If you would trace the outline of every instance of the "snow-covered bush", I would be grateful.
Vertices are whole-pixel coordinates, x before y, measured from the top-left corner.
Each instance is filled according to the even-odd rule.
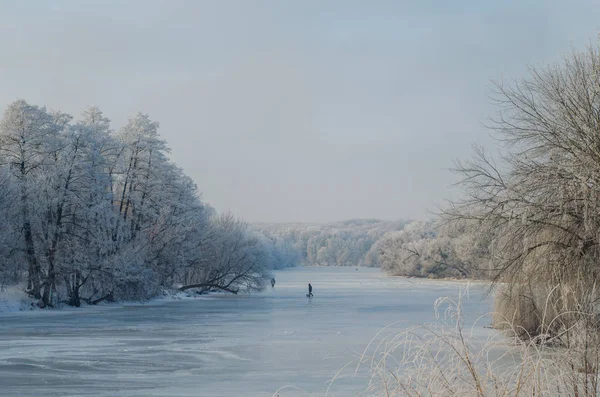
[[[154,271],[150,268],[146,266],[142,260],[138,260],[125,266],[117,268],[113,275],[114,284],[112,287],[112,299],[121,300],[127,300],[132,301],[145,300],[155,296],[160,292],[160,285]]]

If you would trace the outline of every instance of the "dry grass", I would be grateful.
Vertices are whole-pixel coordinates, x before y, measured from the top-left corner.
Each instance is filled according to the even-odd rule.
[[[552,318],[543,316],[544,329],[535,336],[523,339],[514,337],[525,331],[508,323],[503,324],[505,329],[510,330],[509,334],[497,332],[484,341],[473,332],[482,327],[477,325],[465,329],[461,311],[463,295],[456,300],[446,298],[436,301],[436,312],[439,316],[439,322],[433,325],[417,327],[384,339],[373,348],[373,354],[369,355],[370,345],[361,359],[361,365],[370,365],[373,376],[364,395],[420,397],[424,396],[439,397],[453,396],[462,397],[506,397],[529,396],[534,397],[559,396],[587,397],[600,395],[598,365],[600,359],[596,329],[589,320],[593,316],[589,313],[562,313]],[[560,335],[555,334],[555,324],[567,315],[578,319]],[[547,295],[546,307],[551,307],[553,291]]]

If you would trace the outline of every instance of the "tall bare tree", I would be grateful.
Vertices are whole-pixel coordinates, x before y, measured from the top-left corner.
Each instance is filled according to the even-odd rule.
[[[531,68],[529,78],[509,84],[499,83],[495,85],[495,98],[499,111],[489,125],[500,144],[502,161],[496,163],[482,148],[476,148],[473,161],[458,164],[457,171],[463,175],[464,198],[450,206],[443,215],[449,221],[468,219],[479,222],[483,234],[493,232],[492,276],[495,281],[507,282],[510,288],[505,292],[518,316],[538,317],[527,328],[527,332],[538,332],[543,325],[545,293],[556,287],[584,291],[595,291],[593,285],[600,274],[600,124],[600,55],[596,46],[590,46],[586,52],[572,52],[562,63],[541,69]],[[552,302],[567,307],[568,297],[558,291]]]

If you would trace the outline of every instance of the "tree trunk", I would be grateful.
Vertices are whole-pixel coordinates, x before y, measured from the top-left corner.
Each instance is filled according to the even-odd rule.
[[[211,289],[218,289],[235,294],[236,294],[240,291],[236,289],[232,289],[226,286],[224,286],[213,284],[190,284],[192,285],[187,285],[179,288],[180,291],[183,291],[194,288],[200,288],[204,291]]]
[[[22,180],[23,185],[21,189],[21,199],[23,223],[23,233],[25,241],[26,255],[28,263],[28,285],[30,288],[30,294],[37,299],[41,299],[41,293],[40,277],[41,269],[35,253],[35,249],[31,225],[29,217],[29,212],[27,203],[28,201],[25,184],[25,180]]]
[[[76,274],[71,275],[72,281],[69,280],[69,276],[64,276],[65,283],[69,297],[69,302],[67,303],[71,306],[80,307],[81,301],[80,302],[79,289],[80,287],[77,278]]]
[[[44,287],[43,291],[42,300],[44,306],[51,306],[51,296],[50,292],[55,279],[54,263],[54,259],[49,260],[47,277],[44,282]],[[52,253],[52,257],[54,256]]]
[[[103,301],[113,301],[113,293],[111,292],[106,295],[97,299],[93,300],[89,300],[88,303],[91,305],[95,305]]]
[[[61,200],[57,206],[57,210],[56,221],[54,226],[55,228],[50,248],[46,254],[48,262],[48,274],[44,284],[44,291],[42,299],[44,305],[51,305],[50,294],[51,289],[55,282],[56,275],[55,268],[55,255],[61,235],[62,219],[65,201],[66,201],[66,196],[71,180],[73,168],[78,147],[76,146],[67,176],[62,194]]]

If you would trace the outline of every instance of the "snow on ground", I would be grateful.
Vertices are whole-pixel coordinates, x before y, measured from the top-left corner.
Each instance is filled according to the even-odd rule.
[[[271,396],[280,388],[279,396],[323,396],[336,372],[349,363],[330,388],[328,396],[355,396],[366,388],[369,377],[368,367],[362,367],[355,376],[356,361],[369,342],[383,327],[392,324],[384,333],[397,333],[409,326],[434,321],[433,303],[441,296],[456,296],[466,284],[457,282],[388,278],[375,269],[335,268],[296,268],[276,272],[276,287],[251,296],[215,294],[206,299],[189,299],[165,298],[160,302],[151,302],[141,305],[109,305],[97,308],[7,313],[0,314],[0,388],[2,395],[41,396]],[[475,283],[471,288],[471,296],[463,308],[470,322],[489,310],[489,302],[481,299],[481,288]],[[305,298],[309,281],[314,286],[314,299]],[[483,327],[490,323],[484,320],[476,330],[483,335],[490,331]]]
[[[206,300],[215,299],[215,293],[199,295],[191,291],[165,290],[161,295],[151,300],[138,302],[125,302],[121,301],[111,302],[104,301],[96,305],[90,306],[82,301],[82,307],[79,309],[64,304],[44,311],[52,312],[59,310],[91,310],[109,307],[118,308],[116,307],[157,304],[185,300]],[[22,311],[41,310],[36,304],[37,301],[29,296],[25,291],[25,285],[17,285],[0,288],[0,316],[4,313],[12,313]]]
[[[17,285],[5,287],[0,289],[0,313],[7,312],[14,312],[33,309],[34,308],[33,301],[24,291],[24,285]]]

